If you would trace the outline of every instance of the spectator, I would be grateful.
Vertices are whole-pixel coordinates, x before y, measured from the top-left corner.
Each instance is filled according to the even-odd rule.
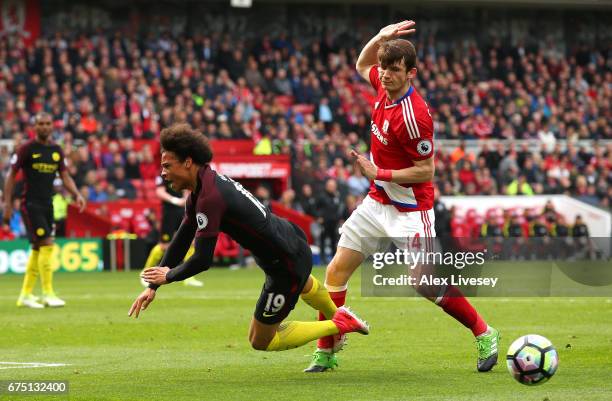
[[[113,179],[111,181],[115,189],[115,192],[119,198],[128,199],[136,199],[136,191],[132,183],[126,178],[125,173],[123,167],[116,167],[114,171]]]
[[[347,183],[349,191],[349,194],[358,197],[362,197],[366,195],[369,190],[370,182],[367,178],[363,176],[360,169],[353,169],[352,175],[348,178]]]
[[[68,206],[71,202],[71,197],[67,193],[63,186],[61,179],[54,179],[54,189],[55,193],[52,199],[53,203],[53,207],[55,228],[55,233],[56,237],[66,237],[66,220],[68,213]]]
[[[291,189],[286,189],[282,194],[280,200],[280,204],[287,208],[291,209],[295,209],[297,208],[297,204],[295,200],[295,192]]]
[[[270,198],[271,198],[269,189],[263,185],[259,185],[256,189],[254,193],[254,195],[265,207],[270,208]]]
[[[534,195],[534,191],[528,183],[524,174],[520,174],[517,179],[513,180],[508,186],[506,190],[506,195]]]
[[[125,174],[127,179],[141,179],[140,166],[140,161],[138,160],[138,156],[136,152],[132,150],[127,153],[127,156],[124,169],[125,169]]]
[[[18,238],[22,238],[26,236],[26,231],[24,222],[23,217],[21,211],[21,198],[13,198],[13,213],[9,222],[9,227],[11,232]]]
[[[304,213],[311,216],[317,216],[317,201],[312,192],[312,187],[308,184],[304,184],[301,189],[302,189],[300,197],[298,203],[298,208]]]
[[[318,221],[322,228],[322,232],[320,238],[320,242],[321,262],[328,263],[326,251],[326,239],[330,240],[331,257],[335,254],[337,244],[339,235],[338,231],[340,219],[342,218],[343,214],[344,205],[339,193],[336,180],[330,178],[326,182],[324,191],[319,197],[317,201]]]

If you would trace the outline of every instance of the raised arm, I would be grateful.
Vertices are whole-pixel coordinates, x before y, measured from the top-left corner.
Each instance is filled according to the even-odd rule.
[[[358,72],[363,78],[369,82],[369,73],[371,68],[378,63],[377,53],[380,43],[392,39],[415,32],[414,25],[415,27],[415,22],[406,20],[398,23],[389,25],[381,29],[378,34],[373,37],[363,48],[359,56],[356,64],[356,68]]]
[[[423,160],[413,161],[414,166],[402,169],[394,170],[384,170],[379,168],[366,158],[353,150],[351,154],[357,166],[366,177],[371,180],[380,180],[402,184],[428,182],[433,179],[435,171],[434,157],[433,156]]]
[[[157,197],[163,201],[165,201],[173,204],[174,205],[182,207],[185,205],[185,198],[181,198],[173,196],[169,193],[168,192],[165,187],[160,185],[156,189],[156,193]]]

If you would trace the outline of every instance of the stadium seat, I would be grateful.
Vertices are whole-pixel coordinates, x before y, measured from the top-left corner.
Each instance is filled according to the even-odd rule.
[[[289,109],[293,104],[294,100],[292,96],[284,95],[280,95],[275,97],[275,100],[277,104],[285,109],[285,111],[289,110]]]
[[[315,105],[311,104],[295,104],[297,105],[293,105],[292,109],[294,113],[299,114],[305,115],[308,114],[314,114],[315,109]]]

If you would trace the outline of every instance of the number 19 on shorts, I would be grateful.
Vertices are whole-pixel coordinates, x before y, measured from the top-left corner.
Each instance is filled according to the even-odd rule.
[[[276,313],[284,306],[285,302],[285,298],[283,294],[279,294],[269,293],[267,299],[265,309],[266,312],[271,313]]]

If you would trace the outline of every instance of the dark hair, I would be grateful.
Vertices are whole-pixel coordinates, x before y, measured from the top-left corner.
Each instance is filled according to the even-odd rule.
[[[51,114],[43,111],[41,111],[36,114],[34,118],[34,123],[36,123],[41,120],[45,118],[47,118],[52,120],[52,118]]]
[[[402,60],[407,72],[416,66],[416,51],[414,46],[410,41],[403,39],[391,39],[393,40],[386,41],[381,44],[377,52],[377,56],[381,67],[386,68]]]
[[[189,124],[183,123],[178,123],[162,130],[160,137],[162,151],[166,151],[174,153],[179,160],[182,161],[189,157],[198,165],[203,165],[209,163],[212,159],[212,150],[207,138],[200,132],[192,128]]]

